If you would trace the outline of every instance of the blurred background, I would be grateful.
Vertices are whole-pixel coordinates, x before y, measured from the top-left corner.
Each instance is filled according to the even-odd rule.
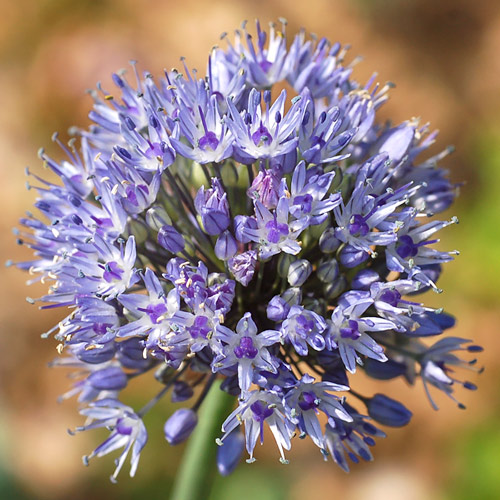
[[[438,397],[439,413],[431,409],[420,383],[410,390],[403,381],[372,383],[358,380],[366,393],[384,392],[408,405],[414,412],[413,422],[404,429],[386,429],[389,438],[376,442],[375,462],[354,466],[349,476],[330,462],[324,463],[312,443],[295,443],[287,467],[280,464],[272,441],[257,451],[258,462],[250,466],[243,463],[231,477],[217,479],[211,500],[293,500],[341,497],[345,500],[400,499],[500,499],[500,343],[498,339],[500,319],[500,126],[500,2],[489,0],[314,0],[292,2],[288,0],[145,0],[0,0],[0,148],[1,260],[30,258],[30,253],[16,246],[11,230],[36,196],[24,189],[24,167],[41,172],[36,150],[43,145],[52,156],[62,157],[49,138],[55,130],[64,138],[71,125],[87,126],[92,99],[84,93],[100,80],[110,88],[110,73],[127,65],[132,58],[155,75],[179,64],[179,56],[186,56],[189,66],[204,69],[210,48],[219,42],[220,33],[238,28],[242,20],[259,18],[263,26],[281,16],[288,18],[289,39],[300,27],[352,46],[350,55],[365,58],[355,69],[357,80],[365,81],[375,69],[381,82],[396,81],[390,100],[381,110],[380,119],[390,118],[396,123],[417,115],[441,131],[435,152],[453,143],[458,150],[444,161],[454,181],[464,181],[461,196],[449,214],[458,216],[461,224],[443,232],[441,248],[460,249],[461,254],[447,269],[439,283],[446,293],[425,297],[431,305],[442,306],[459,318],[453,335],[472,339],[486,348],[479,361],[486,369],[483,375],[463,375],[479,385],[479,391],[458,393],[467,410],[460,412],[452,402]],[[115,486],[107,479],[114,469],[112,458],[95,459],[86,470],[80,459],[105,438],[97,432],[70,437],[65,430],[82,424],[74,399],[57,405],[56,398],[70,387],[63,369],[47,369],[47,363],[56,356],[54,340],[42,340],[39,335],[62,318],[63,311],[40,312],[25,301],[25,295],[38,296],[42,290],[25,286],[26,276],[13,268],[3,269],[0,296],[0,499],[166,499],[182,455],[182,447],[170,447],[163,439],[162,424],[173,408],[163,402],[146,418],[151,440],[143,452],[137,477],[132,481],[124,470]],[[140,383],[132,387],[129,403],[140,407],[157,389]]]

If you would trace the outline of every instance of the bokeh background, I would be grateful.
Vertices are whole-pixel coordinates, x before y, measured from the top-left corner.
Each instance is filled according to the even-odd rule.
[[[420,384],[410,390],[403,381],[373,384],[359,379],[366,393],[385,392],[407,404],[414,412],[413,422],[405,429],[387,429],[389,436],[375,445],[375,462],[356,466],[348,476],[330,462],[324,463],[312,443],[295,443],[289,467],[280,465],[273,442],[258,450],[258,461],[250,466],[244,463],[230,478],[217,478],[211,500],[293,500],[341,497],[345,500],[500,499],[500,343],[500,294],[500,2],[493,0],[263,0],[145,0],[0,0],[0,259],[30,258],[25,249],[16,246],[11,230],[36,196],[24,189],[24,166],[40,172],[37,150],[42,145],[53,155],[60,155],[49,136],[57,129],[63,138],[71,125],[87,126],[91,98],[84,93],[98,81],[109,84],[111,72],[128,65],[131,58],[156,75],[179,64],[179,56],[186,56],[189,66],[204,69],[210,48],[219,41],[219,34],[237,28],[243,19],[260,18],[263,25],[282,16],[289,20],[289,37],[302,26],[311,32],[352,45],[351,56],[364,56],[354,73],[362,81],[377,69],[380,81],[396,81],[391,100],[381,109],[381,120],[390,117],[396,123],[417,115],[441,131],[435,152],[453,143],[458,150],[444,161],[454,181],[463,181],[462,196],[448,215],[458,215],[461,224],[443,232],[442,248],[461,250],[461,256],[447,267],[440,284],[446,293],[426,298],[434,305],[442,305],[459,318],[453,335],[471,338],[487,348],[479,362],[487,368],[482,375],[464,374],[479,385],[479,392],[458,395],[468,408],[460,412],[452,402],[438,397],[440,412],[431,409]],[[166,499],[182,455],[182,447],[170,448],[163,439],[162,424],[172,408],[163,402],[147,418],[151,439],[143,453],[138,474],[132,481],[124,471],[117,486],[107,480],[113,469],[112,458],[96,459],[87,470],[79,460],[104,438],[98,432],[70,437],[65,431],[81,423],[74,400],[57,405],[56,398],[70,386],[63,370],[47,369],[47,363],[56,355],[55,342],[38,336],[62,317],[62,312],[40,312],[24,301],[26,295],[36,296],[41,290],[25,288],[26,276],[13,268],[3,269],[0,294],[0,499]],[[129,401],[139,407],[157,389],[140,383],[132,388]]]

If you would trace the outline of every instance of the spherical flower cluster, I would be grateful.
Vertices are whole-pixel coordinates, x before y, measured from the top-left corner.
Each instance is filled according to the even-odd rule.
[[[476,352],[482,349],[456,337],[432,340],[454,325],[452,316],[420,303],[418,295],[430,289],[439,292],[436,284],[443,266],[456,253],[436,249],[436,232],[457,221],[428,219],[450,207],[457,190],[438,163],[449,151],[426,157],[425,152],[437,135],[414,119],[395,125],[377,123],[376,112],[388,98],[389,85],[380,86],[373,75],[365,85],[352,80],[352,65],[345,62],[346,48],[299,33],[287,47],[284,24],[265,33],[257,22],[255,39],[243,27],[226,49],[212,49],[205,78],[193,71],[170,71],[157,81],[149,73],[126,79],[124,72],[113,75],[115,90],[97,89],[90,117],[94,123],[88,130],[76,130],[67,148],[55,135],[67,158],[58,162],[41,150],[40,158],[61,180],[55,184],[30,173],[41,217],[30,213],[20,221],[19,242],[33,248],[34,260],[15,264],[49,285],[48,294],[36,300],[42,308],[69,307],[69,314],[50,331],[60,343],[57,350],[64,355],[53,363],[77,368],[77,380],[64,398],[76,395],[87,420],[77,431],[106,426],[112,434],[84,460],[122,448],[113,480],[130,452],[133,476],[148,435],[141,417],[166,393],[185,405],[166,420],[165,437],[172,445],[184,441],[198,424],[197,409],[215,379],[222,379],[221,389],[235,396],[235,409],[221,425],[219,469],[224,475],[234,470],[245,444],[251,463],[257,441],[264,441],[264,428],[269,426],[283,463],[295,437],[309,437],[326,458],[348,471],[348,461],[371,460],[374,437],[385,436],[372,422],[398,427],[408,423],[412,414],[400,403],[384,395],[364,396],[349,388],[357,370],[381,381],[403,376],[411,383],[420,378],[434,407],[429,388],[434,387],[453,399],[457,384],[472,390],[475,385],[455,379],[455,367],[474,368],[474,361],[462,361],[455,352]],[[119,401],[131,378],[153,375],[163,387],[156,398],[137,411]],[[205,386],[193,404],[188,403],[198,386]],[[358,412],[354,398],[366,409]]]

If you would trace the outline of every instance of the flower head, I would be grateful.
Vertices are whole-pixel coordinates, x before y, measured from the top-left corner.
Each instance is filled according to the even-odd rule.
[[[365,396],[354,390],[357,370],[378,381],[403,376],[411,383],[421,379],[431,402],[431,385],[456,401],[455,388],[475,389],[475,383],[457,379],[454,368],[475,369],[475,360],[464,362],[457,353],[482,350],[457,337],[441,337],[430,345],[420,337],[442,336],[456,322],[451,314],[426,306],[419,294],[433,287],[455,253],[435,248],[439,231],[458,220],[438,221],[429,218],[451,206],[457,191],[439,164],[451,150],[429,157],[425,153],[437,135],[414,119],[395,125],[381,123],[376,113],[388,98],[389,85],[379,85],[374,74],[364,85],[352,80],[346,47],[299,32],[288,45],[285,20],[265,31],[257,21],[254,37],[243,23],[233,42],[223,35],[227,47],[215,47],[210,54],[205,77],[182,61],[183,73],[173,69],[158,80],[133,66],[133,77],[113,73],[114,94],[98,85],[88,131],[77,129],[67,148],[56,135],[52,136],[67,157],[57,162],[42,150],[38,156],[59,180],[50,182],[28,171],[30,189],[37,194],[34,213],[28,211],[16,233],[18,243],[33,249],[33,259],[15,264],[49,288],[43,297],[27,300],[44,308],[68,308],[61,321],[42,336],[55,336],[61,356],[52,364],[75,369],[73,386],[60,399],[76,396],[87,420],[77,431],[106,427],[111,435],[85,460],[121,449],[113,481],[130,453],[132,476],[148,436],[142,418],[170,390],[173,403],[182,401],[185,407],[164,418],[166,440],[174,445],[187,439],[198,423],[198,410],[207,393],[219,387],[235,398],[235,410],[223,421],[217,465],[224,476],[236,468],[244,443],[252,463],[257,442],[264,442],[264,429],[269,426],[284,464],[295,435],[308,439],[347,472],[348,461],[371,460],[374,437],[385,436],[369,420],[396,427],[408,424],[412,412],[383,392]],[[132,378],[148,379],[160,387],[156,396],[137,411],[121,402]],[[355,397],[365,405],[368,418],[349,405]]]

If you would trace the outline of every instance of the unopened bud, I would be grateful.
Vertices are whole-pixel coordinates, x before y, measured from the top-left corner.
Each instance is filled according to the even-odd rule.
[[[288,281],[291,286],[299,286],[303,285],[312,272],[312,267],[309,261],[302,259],[298,260],[290,264],[287,277]]]
[[[346,278],[342,275],[332,282],[325,285],[324,291],[324,295],[327,300],[331,300],[338,297],[346,288],[347,284]]]
[[[382,394],[377,394],[366,401],[369,416],[381,424],[393,427],[400,427],[408,424],[412,416],[412,412],[399,402],[388,397]]]
[[[283,321],[287,316],[291,306],[280,296],[274,296],[270,301],[267,307],[267,317],[273,321]]]
[[[335,236],[333,228],[329,228],[322,234],[319,240],[319,244],[320,250],[324,253],[332,253],[337,250],[341,243]]]
[[[281,253],[281,254],[278,259],[277,271],[279,276],[283,278],[286,278],[291,264],[295,259],[292,255],[285,253]]]
[[[237,243],[235,239],[230,232],[226,230],[219,237],[216,242],[215,247],[215,253],[218,258],[225,261],[231,258],[236,254],[237,250]]]
[[[380,280],[379,274],[375,271],[371,269],[362,269],[355,275],[351,282],[352,289],[357,290],[362,290],[367,291],[373,283]]]
[[[302,292],[300,288],[298,287],[293,287],[284,291],[281,295],[282,298],[291,306],[297,305],[301,303],[302,299]]]
[[[171,220],[166,211],[163,207],[159,206],[152,206],[146,213],[146,222],[153,230],[158,231],[165,225],[171,225]]]
[[[241,431],[237,427],[221,442],[221,446],[218,447],[217,452],[217,465],[219,473],[223,476],[231,474],[238,464],[244,449],[245,439]]]
[[[349,268],[353,268],[366,261],[369,257],[369,253],[365,251],[348,244],[341,249],[340,254],[340,263],[345,267]]]
[[[108,367],[91,373],[87,379],[94,389],[99,390],[108,390],[113,391],[120,390],[126,387],[127,383],[127,376],[120,367]]]
[[[168,225],[163,225],[160,229],[158,233],[158,243],[164,248],[170,252],[174,253],[178,253],[184,249],[185,243],[183,236],[172,226]]]
[[[198,419],[196,412],[191,409],[182,408],[173,413],[173,414],[166,422],[164,426],[165,439],[172,445],[176,445],[181,443],[187,439],[197,425]]]
[[[327,283],[333,282],[337,278],[339,274],[339,267],[338,262],[334,259],[327,261],[320,264],[317,270],[317,275],[320,281]]]

